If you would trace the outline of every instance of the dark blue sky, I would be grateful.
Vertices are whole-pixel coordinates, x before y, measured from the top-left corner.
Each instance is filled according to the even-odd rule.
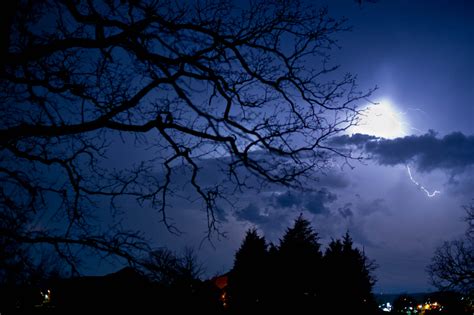
[[[231,267],[234,253],[248,227],[255,226],[271,241],[278,241],[284,230],[301,211],[313,222],[324,243],[332,237],[339,237],[348,229],[353,235],[358,246],[364,247],[366,253],[378,263],[376,292],[424,291],[431,290],[425,269],[435,248],[444,241],[460,237],[464,230],[462,206],[474,198],[474,166],[472,160],[474,142],[471,136],[474,132],[474,1],[395,1],[381,0],[376,3],[365,3],[361,6],[350,0],[328,1],[330,14],[336,17],[347,17],[354,30],[338,37],[342,49],[331,54],[333,62],[341,64],[342,70],[357,74],[361,88],[380,87],[373,97],[374,101],[389,102],[403,120],[406,136],[413,135],[410,141],[399,139],[386,140],[385,147],[371,148],[379,156],[364,164],[355,163],[353,170],[335,167],[320,177],[319,190],[311,194],[287,191],[280,188],[259,193],[234,196],[239,200],[234,210],[222,208],[223,228],[228,234],[228,238],[200,244],[205,232],[205,218],[195,205],[176,199],[173,205],[173,217],[185,234],[179,237],[170,234],[150,220],[148,211],[138,210],[130,223],[145,231],[160,244],[179,248],[191,244],[199,248],[200,257],[206,264],[209,275],[226,271]],[[389,156],[392,148],[401,148],[407,155],[392,163],[384,163],[383,158]],[[429,191],[440,190],[439,194],[430,199],[420,186]],[[433,161],[438,161],[427,168],[422,166]],[[408,174],[407,165],[410,169],[412,178]],[[435,131],[423,137],[429,130]],[[457,167],[446,167],[454,163]]]
[[[443,134],[456,130],[472,134],[474,126],[471,122],[474,112],[472,103],[474,70],[474,62],[472,58],[474,50],[474,33],[473,20],[474,4],[470,1],[382,1],[372,4],[365,4],[360,10],[341,1],[330,1],[329,8],[334,7],[334,13],[347,16],[355,30],[341,39],[342,50],[340,56],[341,63],[349,70],[358,74],[361,84],[377,84],[380,88],[378,95],[382,97],[390,97],[409,117],[415,126],[421,130],[434,129]],[[419,115],[410,111],[410,107],[423,109],[428,115]]]
[[[463,206],[474,202],[474,0],[393,1],[307,0],[307,4],[327,6],[334,19],[347,18],[351,31],[334,34],[341,49],[332,48],[325,35],[333,31],[331,22],[327,28],[314,27],[324,35],[315,37],[316,54],[305,55],[301,75],[316,75],[318,82],[311,82],[309,91],[323,100],[319,108],[301,122],[290,117],[295,110],[279,106],[279,82],[269,96],[256,77],[236,84],[251,112],[242,112],[234,105],[226,110],[241,127],[235,128],[225,119],[216,119],[211,128],[201,113],[214,112],[220,118],[225,98],[213,95],[213,71],[208,84],[202,82],[200,66],[183,76],[180,88],[168,82],[167,66],[158,65],[160,58],[134,51],[128,56],[113,39],[110,51],[86,52],[84,46],[72,54],[46,56],[50,48],[38,52],[28,43],[11,49],[12,60],[32,57],[32,85],[40,88],[20,90],[21,78],[5,89],[12,97],[6,96],[2,116],[4,138],[21,142],[35,154],[49,156],[40,168],[15,150],[0,158],[5,167],[20,170],[28,180],[14,180],[33,197],[37,191],[22,183],[26,181],[46,187],[38,215],[28,227],[49,230],[69,230],[64,221],[77,222],[79,238],[83,227],[75,211],[83,209],[86,216],[97,220],[90,229],[109,231],[112,225],[138,231],[156,247],[163,246],[178,251],[187,246],[194,247],[209,276],[228,272],[246,231],[254,226],[270,242],[277,244],[285,231],[301,213],[312,223],[323,245],[349,231],[355,242],[378,266],[375,293],[419,292],[432,290],[426,270],[435,249],[443,243],[463,236],[465,229]],[[234,148],[247,145],[249,156],[268,166],[272,174],[285,175],[295,165],[259,149],[261,144],[240,133],[255,122],[254,131],[266,125],[270,136],[278,138],[276,144],[292,142],[306,144],[317,134],[316,162],[305,175],[315,175],[317,180],[304,179],[305,192],[270,183],[259,190],[243,188],[243,193],[224,180],[221,166],[229,162],[229,152],[210,133],[204,142],[201,132],[224,129]],[[95,38],[99,43],[104,36],[116,36],[112,27],[83,27],[60,5],[37,20],[20,24],[45,37],[52,38],[71,35]],[[339,111],[318,111],[334,100],[352,102],[351,78],[346,72],[358,75],[358,90],[366,91],[378,87],[369,100],[356,98],[362,112],[358,126],[331,137],[325,135],[341,119],[349,119]],[[204,193],[191,184],[190,168],[199,165],[198,181],[202,188],[228,192],[228,203],[219,198],[216,215],[225,238],[214,235],[208,241],[209,222],[203,199]],[[187,31],[169,37],[186,55],[202,43],[216,49],[215,37]],[[82,271],[87,274],[105,274],[123,266],[89,255]],[[73,124],[102,115],[109,107],[126,111],[97,125],[100,130],[75,129]],[[325,147],[351,151],[365,156],[363,162],[333,158],[319,160]],[[169,222],[184,233],[178,236],[166,229],[159,208],[168,175],[172,177],[165,209]],[[269,65],[270,74],[278,73],[288,62],[272,61],[247,49],[246,57],[255,62],[254,66]],[[176,25],[160,33],[151,23],[150,29],[160,44],[150,44],[159,54],[174,56],[174,52],[161,42]],[[123,188],[128,195],[115,199],[121,211],[111,212],[103,196],[122,191],[116,173],[126,178]],[[231,16],[239,12],[222,10],[222,17],[205,8],[211,22],[233,21],[239,26],[248,24]],[[77,139],[100,148],[96,160],[86,162],[89,150],[76,149]],[[216,73],[240,77],[239,63],[231,61]],[[84,205],[72,210],[68,202],[80,195],[80,182],[85,188]],[[49,133],[59,135],[79,132],[84,138],[74,137],[42,142]],[[64,34],[52,27],[59,16],[72,23]],[[287,41],[280,48],[286,52],[294,50],[292,36],[276,36]],[[235,175],[241,180],[252,173],[236,164]],[[305,167],[306,151],[298,150],[296,166]],[[149,62],[161,70],[163,77],[159,81]],[[329,47],[329,66],[320,62]],[[52,117],[42,102],[49,96]],[[294,109],[300,107],[303,97],[297,93]],[[265,92],[262,108],[253,104]],[[44,71],[48,84],[43,91],[41,78]],[[50,120],[52,129],[42,128],[43,120]],[[266,8],[260,19],[276,11]],[[14,75],[29,77],[31,73],[19,71]],[[254,177],[250,176],[246,184],[257,185]],[[56,77],[66,88],[56,87]],[[337,71],[323,71],[339,64]],[[216,54],[217,68],[223,55]],[[72,177],[70,169],[82,169]],[[24,38],[13,31],[11,38]],[[107,11],[108,6],[101,4],[98,9]],[[24,57],[15,51],[25,49]],[[30,213],[32,202],[24,207]],[[229,24],[232,33],[236,24]],[[60,162],[64,157],[70,164]]]
[[[341,49],[332,51],[332,62],[341,65],[341,71],[357,74],[360,87],[364,89],[379,86],[371,99],[390,109],[404,131],[400,134],[373,144],[370,140],[383,134],[377,132],[356,138],[342,137],[335,140],[342,146],[351,145],[374,158],[363,163],[353,162],[354,169],[335,165],[320,176],[313,193],[304,193],[277,187],[269,187],[260,192],[247,191],[244,195],[233,195],[234,208],[222,205],[220,215],[222,229],[229,237],[201,242],[206,235],[207,220],[198,203],[192,203],[177,197],[173,199],[169,215],[184,234],[180,236],[172,235],[158,222],[160,218],[153,210],[141,208],[135,204],[124,205],[128,210],[127,221],[129,225],[142,231],[158,245],[178,250],[190,245],[196,248],[209,276],[228,271],[232,266],[234,253],[238,248],[247,229],[254,226],[271,242],[278,242],[284,231],[301,212],[312,221],[324,244],[349,230],[355,241],[378,264],[376,292],[410,292],[432,290],[425,269],[436,247],[446,241],[462,236],[464,229],[462,206],[468,204],[474,197],[474,60],[474,1],[397,1],[381,0],[360,5],[350,0],[327,1],[329,14],[335,17],[347,17],[354,30],[338,36]],[[114,157],[109,162],[113,165],[139,161],[151,152],[130,150],[131,141],[112,146],[109,153]],[[205,180],[210,182],[220,176],[215,161],[202,161],[208,166]],[[94,265],[94,273],[102,273],[111,266],[104,265],[102,269]],[[441,193],[429,197],[436,190]]]

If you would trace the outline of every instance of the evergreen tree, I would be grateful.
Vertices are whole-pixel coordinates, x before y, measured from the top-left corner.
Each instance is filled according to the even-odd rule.
[[[296,219],[292,228],[288,228],[285,234],[280,242],[280,252],[285,253],[292,253],[301,255],[306,254],[321,256],[319,240],[318,234],[314,231],[309,221],[303,218],[301,213],[300,216]]]
[[[294,309],[297,308],[306,309],[316,307],[320,289],[320,270],[322,255],[320,247],[318,234],[313,229],[309,221],[305,219],[300,215],[295,221],[293,227],[287,229],[286,233],[280,241],[278,259],[278,263],[280,274],[277,276],[280,281],[279,289],[276,297],[281,305],[282,302]]]
[[[368,259],[365,254],[357,248],[353,248],[353,242],[348,232],[341,240],[332,240],[327,249],[323,259],[324,279],[324,300],[323,307],[328,312],[342,312],[370,314],[377,311],[375,301],[372,292],[373,285],[375,284],[375,279],[372,274],[375,267],[373,262]]]
[[[244,311],[259,309],[265,294],[265,287],[267,276],[266,268],[267,262],[267,245],[264,237],[259,236],[256,229],[249,229],[246,234],[241,246],[235,255],[234,266],[229,275],[229,281],[227,290],[228,296],[228,302],[229,308],[237,313]]]
[[[267,265],[264,272],[265,276],[264,297],[263,301],[262,306],[263,313],[276,314],[281,313],[280,305],[283,297],[284,287],[284,283],[282,283],[283,276],[286,271],[280,264],[280,254],[278,246],[270,242],[268,249]]]

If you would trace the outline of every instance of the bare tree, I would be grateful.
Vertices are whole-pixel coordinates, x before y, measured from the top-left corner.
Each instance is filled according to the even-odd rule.
[[[469,223],[465,238],[456,240],[450,242],[446,242],[436,250],[431,263],[428,267],[428,271],[430,275],[433,284],[441,290],[455,290],[470,295],[474,294],[474,236],[473,232],[474,214],[474,204],[465,207],[467,215],[465,220]]]
[[[337,66],[329,64],[330,50],[337,47],[336,34],[348,30],[345,21],[333,20],[326,10],[303,6],[296,1],[253,1],[243,8],[226,1],[104,1],[46,0],[2,3],[0,69],[0,151],[0,235],[19,244],[49,244],[75,269],[79,261],[78,250],[89,248],[104,256],[115,255],[134,263],[138,254],[151,248],[140,231],[125,230],[120,223],[119,204],[133,199],[141,206],[157,209],[169,231],[178,231],[168,217],[170,197],[181,189],[175,181],[178,166],[186,171],[187,188],[200,198],[207,217],[209,234],[217,229],[216,204],[226,194],[225,187],[244,188],[249,174],[264,182],[295,186],[326,164],[333,154],[344,156],[324,141],[357,122],[357,101],[365,100],[373,91],[358,92],[354,76],[349,74],[339,75]],[[220,161],[227,184],[203,182],[203,161]],[[111,156],[109,148],[122,139],[129,151],[137,151],[143,158],[134,164]],[[98,218],[110,223],[106,229],[98,223]],[[111,161],[122,162],[110,167]],[[12,224],[19,218],[23,224]]]
[[[162,248],[152,251],[149,256],[143,261],[142,266],[145,267],[145,274],[147,274],[148,278],[154,281],[167,286],[185,283],[191,283],[200,279],[204,272],[203,266],[199,262],[195,252],[192,248],[186,247],[182,254],[177,254],[166,248]]]

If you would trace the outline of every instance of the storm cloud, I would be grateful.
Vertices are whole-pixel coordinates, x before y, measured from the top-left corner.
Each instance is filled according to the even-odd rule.
[[[395,166],[393,165],[412,163],[422,172],[429,172],[436,169],[453,170],[461,170],[469,166],[474,165],[474,136],[469,136],[459,132],[453,132],[441,138],[437,138],[435,131],[431,131],[426,134],[419,136],[415,135],[392,139],[378,138],[370,135],[356,134],[351,136],[345,135],[336,137],[331,140],[333,144],[342,147],[355,147],[367,154],[380,165]]]
[[[306,211],[314,215],[328,215],[330,211],[329,205],[337,200],[337,195],[324,188],[315,191],[309,192],[290,190],[283,192],[275,192],[270,195],[264,196],[250,203],[235,213],[236,218],[241,221],[247,221],[255,224],[260,225],[275,221],[276,216],[280,222],[283,217],[291,216],[298,212]]]

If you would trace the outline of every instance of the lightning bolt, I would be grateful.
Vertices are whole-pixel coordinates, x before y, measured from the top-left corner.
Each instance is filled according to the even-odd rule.
[[[421,113],[427,117],[429,117],[428,113],[423,110],[420,108],[408,107],[408,109],[413,111],[417,111]]]
[[[425,118],[431,119],[430,115],[427,112],[420,108],[414,107],[408,107],[408,111],[409,110],[421,113]],[[418,128],[414,127],[409,124],[408,123],[408,127],[413,130],[422,134],[424,133],[424,131]]]
[[[407,170],[410,180],[421,190],[426,193],[427,197],[431,198],[441,193],[441,191],[435,190],[432,192],[431,192],[418,182],[413,178],[410,168],[407,164],[406,166]]]
[[[408,175],[412,183],[414,184],[422,191],[426,194],[428,198],[432,198],[436,196],[437,194],[441,194],[441,191],[437,190],[435,190],[431,192],[421,184],[414,179],[410,168],[407,163],[406,167]],[[429,118],[429,114],[420,108],[408,107],[408,110],[416,111],[420,113]],[[412,125],[408,123],[407,127],[418,132],[422,133],[422,130],[412,126]],[[403,115],[407,115],[404,111]]]

